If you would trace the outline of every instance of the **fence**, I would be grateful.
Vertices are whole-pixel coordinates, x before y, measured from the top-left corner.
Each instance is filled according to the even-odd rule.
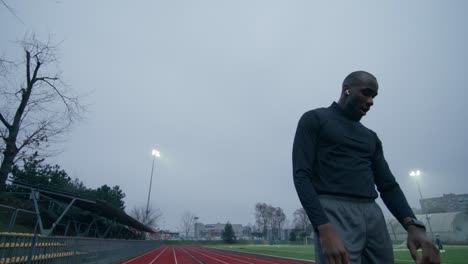
[[[48,237],[37,235],[29,234],[0,233],[0,264],[21,263],[39,263],[43,264],[62,263],[80,264],[103,263],[113,263],[155,248],[161,245],[161,241],[128,240],[106,239],[83,238],[75,237]]]

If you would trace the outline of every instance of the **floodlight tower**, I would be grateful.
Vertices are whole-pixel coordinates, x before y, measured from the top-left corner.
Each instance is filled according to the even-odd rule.
[[[415,171],[410,171],[409,175],[413,178],[414,178],[419,192],[420,197],[420,201],[424,199],[423,198],[419,183],[420,175],[421,177],[422,173],[420,170],[413,170]],[[432,228],[430,223],[430,219],[429,215],[425,212],[421,212],[425,214],[426,218],[430,231],[432,241],[434,238]],[[421,207],[421,211],[423,211],[422,207],[422,203],[420,202]]]
[[[152,164],[151,174],[149,188],[147,203],[146,210],[146,217],[148,217],[149,209],[149,205],[151,190],[153,175],[154,169],[155,159],[160,157],[160,151],[156,149],[153,149],[152,152],[153,159]]]

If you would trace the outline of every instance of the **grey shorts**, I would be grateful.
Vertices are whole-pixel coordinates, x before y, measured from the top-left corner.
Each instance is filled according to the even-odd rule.
[[[344,197],[336,196],[322,195],[318,197],[327,216],[344,243],[349,254],[350,258],[352,264],[369,264],[373,263],[386,264],[393,264],[394,262],[392,243],[388,232],[383,214],[380,208],[373,200]],[[323,258],[321,245],[319,235],[315,231],[315,247],[316,263],[321,264],[325,263]]]

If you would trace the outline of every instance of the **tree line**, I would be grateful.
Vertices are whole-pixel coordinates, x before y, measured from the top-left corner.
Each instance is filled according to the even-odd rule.
[[[107,202],[113,206],[122,210],[125,210],[125,201],[124,203],[125,194],[121,188],[117,185],[112,187],[105,184],[97,188],[90,188],[85,186],[84,183],[77,178],[73,179],[57,164],[53,165],[44,163],[44,158],[34,155],[23,159],[22,166],[16,165],[13,166],[12,171],[11,180],[34,185],[41,187],[69,192],[89,198],[92,198]],[[19,191],[17,187],[11,185],[7,185],[6,188],[9,192]]]
[[[259,237],[270,240],[281,240],[282,238],[281,234],[289,223],[285,214],[282,208],[259,202],[255,206],[255,225],[252,234],[255,237]],[[312,226],[308,217],[304,209],[300,208],[294,211],[293,216],[293,220],[290,227],[291,231],[288,239],[293,241],[297,239],[302,239],[306,236],[310,235],[312,231]]]

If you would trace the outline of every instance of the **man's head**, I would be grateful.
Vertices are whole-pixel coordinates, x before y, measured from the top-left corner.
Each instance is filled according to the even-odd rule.
[[[373,99],[378,93],[378,83],[376,78],[370,73],[363,71],[356,71],[349,74],[344,80],[342,86],[342,91],[340,99],[338,103],[346,111],[354,118],[360,120],[370,109],[373,104]]]

